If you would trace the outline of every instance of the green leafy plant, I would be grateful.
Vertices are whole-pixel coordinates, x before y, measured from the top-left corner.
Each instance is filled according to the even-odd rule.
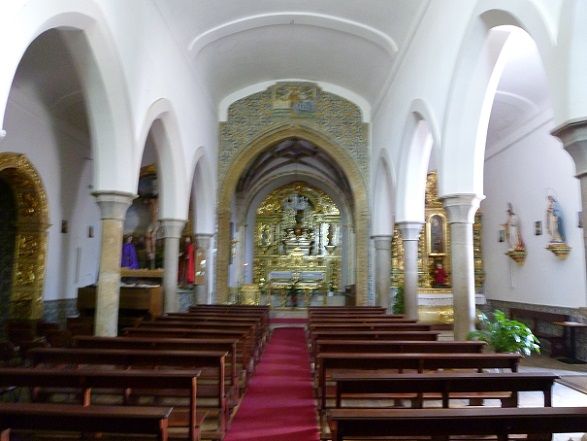
[[[495,309],[492,320],[485,314],[480,314],[479,318],[481,329],[469,333],[468,339],[484,341],[489,345],[497,352],[510,352],[519,353],[524,356],[530,356],[533,352],[540,353],[540,343],[529,327],[523,323],[515,320],[508,319],[503,311]]]

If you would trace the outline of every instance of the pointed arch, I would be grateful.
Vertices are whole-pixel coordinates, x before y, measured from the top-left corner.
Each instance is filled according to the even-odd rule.
[[[231,215],[231,206],[238,181],[243,173],[255,157],[281,140],[291,137],[295,137],[305,139],[321,148],[335,158],[349,181],[353,197],[355,224],[356,246],[355,250],[356,258],[356,292],[358,304],[366,304],[368,300],[367,292],[368,284],[368,243],[369,209],[365,182],[356,164],[347,152],[320,132],[306,126],[286,123],[268,130],[254,140],[236,156],[229,167],[219,188],[217,217],[218,223],[218,238],[216,278],[217,301],[224,302],[228,297],[228,271],[230,248],[230,234],[229,230]]]

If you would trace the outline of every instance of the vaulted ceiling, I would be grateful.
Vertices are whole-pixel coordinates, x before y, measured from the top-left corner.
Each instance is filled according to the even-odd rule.
[[[216,105],[236,91],[254,84],[286,79],[298,79],[328,83],[347,89],[374,106],[380,99],[419,25],[429,0],[150,0],[166,24],[173,38],[194,71],[194,81],[202,81]],[[14,82],[14,89],[36,93],[55,116],[79,132],[88,133],[87,121],[81,84],[67,47],[67,34],[74,31],[54,30],[46,33],[32,43],[21,63]],[[511,44],[504,54],[508,58],[494,102],[487,141],[493,142],[548,105],[546,82],[538,53],[533,42],[527,36]]]

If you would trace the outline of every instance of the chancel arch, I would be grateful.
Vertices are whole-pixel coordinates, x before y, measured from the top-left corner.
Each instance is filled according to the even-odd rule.
[[[2,209],[13,211],[11,215],[3,211],[3,217],[13,225],[2,225],[2,239],[8,246],[3,248],[1,259],[9,267],[2,266],[2,280],[0,296],[2,303],[0,310],[1,318],[40,319],[43,313],[43,295],[47,241],[48,217],[48,206],[46,193],[41,178],[32,164],[25,155],[11,152],[0,153],[0,186],[10,194],[2,194]]]
[[[359,305],[365,303],[367,298],[367,250],[368,216],[367,197],[365,183],[356,165],[345,150],[317,131],[300,124],[288,124],[267,131],[236,156],[228,168],[220,187],[218,205],[218,230],[217,281],[216,288],[219,301],[225,301],[228,297],[228,288],[229,264],[231,257],[231,222],[234,218],[231,208],[234,202],[234,197],[243,178],[247,179],[247,172],[253,164],[262,162],[263,153],[270,151],[285,141],[295,141],[300,140],[311,148],[315,148],[329,156],[332,162],[347,181],[352,203],[354,223],[353,227],[355,240],[354,249],[355,260],[363,264],[354,265],[356,292],[356,300]]]

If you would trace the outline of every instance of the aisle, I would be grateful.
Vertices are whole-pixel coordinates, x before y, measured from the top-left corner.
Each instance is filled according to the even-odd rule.
[[[309,366],[309,358],[303,328],[279,328],[275,330],[250,383],[248,390],[225,441],[315,441],[319,440],[315,403],[312,393],[312,381]]]

